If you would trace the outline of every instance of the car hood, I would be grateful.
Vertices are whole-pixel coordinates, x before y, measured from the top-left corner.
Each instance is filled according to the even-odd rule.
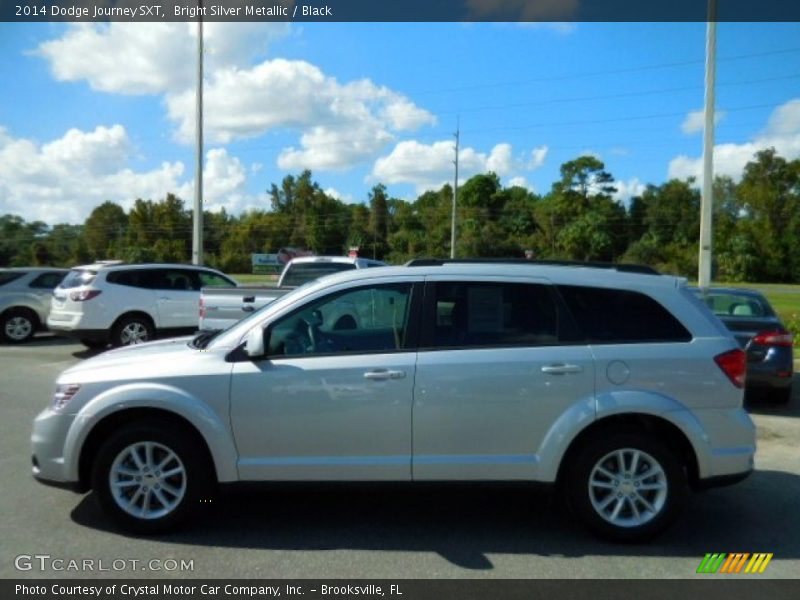
[[[112,373],[119,369],[124,369],[126,374],[135,373],[141,377],[154,370],[161,370],[171,365],[176,365],[186,359],[201,351],[190,347],[188,343],[193,338],[189,337],[183,337],[167,340],[150,342],[107,351],[92,358],[83,361],[64,371],[59,378],[59,382],[77,382],[96,379],[104,379],[104,374]]]

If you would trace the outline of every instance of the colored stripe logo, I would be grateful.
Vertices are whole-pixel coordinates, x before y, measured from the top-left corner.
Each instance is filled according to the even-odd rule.
[[[773,553],[708,553],[701,562],[696,572],[702,574],[740,574],[738,573],[750,574],[763,573],[773,556]]]

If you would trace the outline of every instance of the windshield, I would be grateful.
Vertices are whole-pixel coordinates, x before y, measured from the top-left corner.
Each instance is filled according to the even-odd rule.
[[[739,293],[732,291],[708,291],[704,293],[698,290],[696,294],[701,298],[714,314],[720,317],[749,317],[756,318],[773,317],[774,314],[766,300],[755,294],[745,293]]]
[[[287,271],[281,282],[283,286],[299,286],[326,275],[347,270],[352,270],[356,268],[355,264],[351,263],[331,262],[311,262],[307,263],[293,263],[287,267]]]
[[[90,284],[94,281],[97,272],[83,269],[72,269],[67,275],[58,287],[65,288],[72,288]]]

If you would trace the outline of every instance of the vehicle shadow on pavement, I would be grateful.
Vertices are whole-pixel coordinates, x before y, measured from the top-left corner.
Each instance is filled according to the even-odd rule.
[[[734,487],[691,495],[685,511],[665,534],[647,543],[617,544],[600,541],[584,531],[565,514],[554,495],[519,485],[395,485],[315,486],[276,485],[227,492],[202,509],[198,519],[177,533],[149,538],[160,542],[203,546],[290,551],[349,550],[435,552],[453,564],[469,570],[493,570],[492,553],[527,555],[578,557],[594,555],[652,557],[701,557],[708,552],[772,552],[784,559],[800,559],[800,537],[789,533],[800,531],[800,476],[778,471],[756,471],[750,478]],[[72,512],[73,520],[84,527],[115,532],[89,494]]]
[[[800,372],[793,374],[792,389],[792,396],[789,402],[784,404],[778,404],[771,402],[767,399],[757,397],[746,401],[745,407],[749,413],[760,415],[782,416],[800,418]]]

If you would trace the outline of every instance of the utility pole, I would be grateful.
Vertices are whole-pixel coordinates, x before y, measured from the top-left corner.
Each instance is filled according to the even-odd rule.
[[[450,258],[455,259],[456,237],[456,215],[457,201],[458,179],[459,144],[460,142],[460,118],[457,122],[457,129],[454,135],[455,139],[455,145],[454,149],[455,153],[455,160],[453,161],[455,166],[455,175],[452,206],[451,225],[451,243]]]
[[[196,265],[203,265],[203,142],[203,23],[201,14],[198,21],[197,62],[196,120],[196,159],[195,192],[193,216],[193,240],[192,263]],[[202,8],[202,0],[199,4]]]
[[[716,51],[716,0],[708,0],[708,14],[706,48],[705,92],[704,123],[703,176],[703,184],[701,206],[698,275],[698,284],[700,288],[707,288],[711,282],[712,250],[713,190],[713,162],[715,115],[715,73]]]

